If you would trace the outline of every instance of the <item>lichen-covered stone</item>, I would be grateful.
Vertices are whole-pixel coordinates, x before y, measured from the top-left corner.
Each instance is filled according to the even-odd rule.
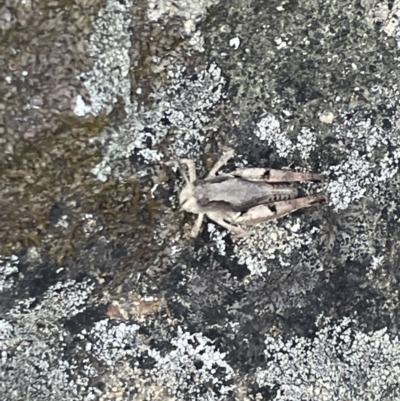
[[[296,2],[198,1],[35,0],[17,2],[6,0],[0,7],[0,66],[3,78],[0,82],[0,173],[0,398],[7,400],[324,400],[391,400],[399,398],[399,307],[398,300],[400,155],[399,116],[399,0],[389,4],[354,0]],[[220,154],[219,143],[235,148],[236,157],[228,163],[227,170],[255,166],[326,172],[327,182],[319,187],[329,194],[329,204],[312,211],[302,212],[254,228],[250,236],[240,240],[208,221],[196,241],[187,238],[193,218],[178,212],[176,196],[184,182],[176,171],[164,168],[162,161],[190,156],[205,173]]]

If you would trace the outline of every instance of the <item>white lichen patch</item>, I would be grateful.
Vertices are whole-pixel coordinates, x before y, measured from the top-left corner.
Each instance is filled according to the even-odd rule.
[[[72,101],[71,106],[73,111],[76,116],[81,117],[85,116],[85,115],[90,113],[92,110],[90,106],[86,104],[81,95],[77,95]]]
[[[370,269],[375,270],[379,269],[383,264],[385,259],[386,258],[382,255],[378,256],[374,256],[372,257],[372,261],[370,267]]]
[[[41,302],[31,309],[31,305],[36,301],[35,298],[26,298],[22,301],[16,304],[17,305],[6,314],[15,318],[17,316],[24,316],[24,319],[29,319],[29,315],[36,319],[40,318],[47,321],[53,321],[61,316],[66,317],[73,317],[85,308],[86,302],[94,288],[94,284],[86,282],[78,283],[73,280],[69,280],[65,282],[59,281],[55,285],[50,287],[46,292]]]
[[[191,48],[195,51],[201,53],[205,51],[204,44],[204,38],[201,33],[200,31],[197,31],[193,33],[188,42]]]
[[[106,6],[100,10],[95,20],[92,25],[92,29],[87,44],[88,52],[93,60],[93,65],[91,69],[82,73],[79,77],[83,82],[90,95],[90,114],[97,115],[102,111],[110,112],[117,100],[117,96],[128,97],[131,87],[128,77],[130,62],[129,50],[131,46],[129,27],[131,23],[131,11],[132,1],[122,2],[115,0],[108,0]],[[82,115],[82,112],[88,112],[88,105],[82,106],[82,100],[73,106],[77,115]]]
[[[265,141],[268,146],[273,147],[281,158],[287,158],[292,155],[294,148],[292,141],[288,138],[286,134],[281,131],[280,125],[279,121],[272,115],[268,114],[263,116],[257,124],[257,129],[255,130],[255,134],[260,140]]]
[[[310,153],[315,150],[316,146],[316,133],[310,129],[306,127],[302,127],[297,137],[296,149],[299,153],[300,156],[303,161],[307,161],[310,157]]]
[[[192,334],[185,332],[179,327],[177,337],[171,340],[174,349],[162,356],[158,350],[149,350],[149,355],[156,360],[156,365],[151,372],[152,377],[166,389],[167,394],[175,399],[217,400],[231,400],[229,395],[233,390],[233,386],[229,383],[233,378],[233,370],[225,360],[225,354],[220,352],[212,343],[213,342],[201,333],[196,333]],[[221,371],[225,371],[225,378],[221,381]],[[218,378],[215,374],[218,369]],[[217,394],[215,391],[216,387],[218,390]]]
[[[257,383],[261,386],[267,386],[278,391],[274,401],[291,401],[295,400],[310,401],[318,400],[323,401],[351,399],[353,401],[360,401],[380,399],[387,399],[385,395],[390,388],[391,399],[398,398],[400,394],[398,387],[400,379],[400,342],[397,337],[393,337],[386,333],[386,329],[368,333],[364,333],[354,327],[355,322],[347,318],[334,325],[327,318],[322,324],[322,319],[316,324],[320,326],[314,338],[295,337],[285,341],[280,337],[266,336],[265,341],[265,353],[267,364],[265,368],[258,371],[256,375]]]
[[[180,157],[187,157],[194,154],[200,144],[204,139],[203,129],[210,123],[210,116],[209,112],[224,96],[224,86],[226,82],[221,70],[216,63],[211,63],[208,68],[198,71],[196,79],[190,79],[190,77],[184,77],[186,67],[171,67],[168,74],[170,78],[170,82],[165,92],[159,91],[155,94],[158,104],[171,124],[175,128],[174,141],[170,144],[169,149],[172,155]],[[212,128],[217,129],[217,127],[207,126],[208,129]]]
[[[250,229],[251,235],[235,240],[234,251],[238,259],[239,263],[246,265],[252,275],[268,274],[271,273],[271,267],[277,265],[267,262],[271,260],[277,260],[281,267],[285,267],[291,265],[291,256],[293,252],[309,245],[314,241],[320,230],[315,227],[308,231],[303,229],[301,220],[289,216],[283,219],[271,221]]]
[[[0,393],[11,395],[8,399],[12,400],[33,399],[37,400],[54,399],[82,399],[82,390],[86,393],[85,400],[99,400],[100,390],[90,387],[89,382],[95,376],[95,372],[89,363],[83,367],[75,358],[65,358],[65,354],[71,333],[60,323],[72,318],[85,309],[89,297],[94,286],[86,282],[77,283],[71,280],[64,283],[60,282],[48,289],[39,302],[36,298],[28,298],[19,302],[5,314],[4,320],[0,320],[0,369],[1,373],[0,388]]]
[[[126,99],[125,105],[127,118],[116,128],[103,133],[100,139],[105,148],[102,162],[91,171],[101,180],[105,181],[110,175],[123,179],[127,174],[132,173],[129,158],[134,153],[143,158],[144,162],[150,166],[159,162],[165,155],[154,149],[173,129],[173,141],[169,141],[167,151],[170,158],[197,156],[199,146],[205,139],[203,132],[204,127],[210,122],[210,110],[223,96],[224,78],[219,67],[213,63],[206,69],[198,70],[195,80],[186,75],[186,68],[182,66],[168,66],[168,84],[165,88],[160,86],[153,95],[155,105],[152,110],[145,110]],[[164,124],[167,119],[169,124]]]
[[[368,118],[348,127],[346,123],[334,127],[334,134],[340,144],[340,149],[334,148],[333,152],[339,152],[342,156],[342,160],[336,165],[327,166],[327,172],[330,180],[327,188],[330,200],[330,205],[337,211],[344,210],[351,204],[362,198],[368,193],[375,199],[381,198],[382,186],[398,173],[400,150],[400,139],[394,129],[387,131],[372,125]],[[386,150],[389,142],[395,150],[391,154]]]
[[[91,340],[92,341],[86,343],[86,351],[90,353],[93,357],[109,366],[115,366],[119,360],[129,358],[136,355],[135,347],[134,346],[136,336],[140,326],[133,324],[120,323],[116,325],[111,324],[109,319],[98,321],[93,328],[88,334]],[[81,333],[80,337],[84,338],[85,333]]]
[[[281,130],[280,123],[272,114],[265,114],[257,124],[257,128],[255,131],[255,135],[260,139],[266,142],[267,146],[272,147],[280,157],[290,160],[296,152],[299,154],[302,160],[306,163],[309,161],[311,151],[315,150],[317,137],[314,131],[307,127],[302,127],[297,136],[297,141],[294,142]]]
[[[178,17],[182,20],[182,34],[188,36],[194,32],[197,24],[205,17],[208,8],[213,5],[218,4],[219,0],[201,0],[197,1],[183,0],[169,1],[171,0],[150,0],[148,3],[148,18],[152,21],[157,21],[161,18],[172,19]]]
[[[150,347],[139,333],[140,326],[136,324],[118,323],[106,318],[96,323],[90,331],[83,330],[76,337],[85,342],[85,350],[88,360],[97,360],[96,366],[100,363],[102,370],[107,369],[107,383],[103,395],[109,399],[118,393],[122,400],[127,398],[133,389],[138,399],[147,400],[184,399],[194,398],[198,400],[228,400],[233,389],[233,370],[225,360],[225,354],[221,352],[213,345],[212,341],[200,333],[189,334],[179,327],[177,335],[170,340],[172,350],[161,352],[156,348]],[[140,362],[146,359],[151,363],[151,368],[143,369]],[[120,377],[129,377],[135,380],[128,385]],[[90,368],[93,363],[87,363]]]
[[[360,156],[358,152],[355,150],[350,153],[346,162],[338,165],[329,166],[328,170],[331,176],[336,177],[328,182],[327,190],[329,194],[329,202],[336,211],[347,209],[350,204],[359,199],[363,198],[368,187],[371,182],[372,167],[370,163],[366,160],[365,156]]]
[[[224,238],[225,238],[228,233],[229,232],[225,231],[217,230],[215,224],[211,223],[210,223],[208,224],[207,225],[207,229],[209,233],[210,237],[210,238],[218,251],[218,253],[222,255],[226,255],[226,243]]]
[[[15,255],[11,255],[10,257],[0,256],[0,293],[4,291],[13,287],[15,281],[12,276],[18,272],[19,258]]]
[[[373,29],[377,26],[380,26],[380,30],[390,37],[395,36],[398,31],[399,26],[400,6],[400,0],[395,0],[389,4],[382,2],[373,2],[364,0],[360,3],[366,11],[364,14],[364,20],[366,24],[371,28],[369,29]]]

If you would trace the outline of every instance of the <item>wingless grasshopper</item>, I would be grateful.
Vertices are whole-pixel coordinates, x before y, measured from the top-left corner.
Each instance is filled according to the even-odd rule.
[[[308,207],[327,201],[326,195],[322,193],[317,193],[309,196],[299,197],[297,189],[289,185],[293,182],[310,181],[323,181],[324,175],[320,173],[304,173],[264,168],[249,168],[239,169],[224,175],[215,175],[218,171],[234,154],[233,149],[224,148],[224,152],[220,159],[213,167],[205,179],[197,179],[194,161],[190,159],[182,159],[176,160],[181,164],[187,165],[189,176],[181,169],[186,185],[179,194],[179,203],[182,210],[199,215],[191,232],[191,237],[196,237],[199,233],[205,215],[237,236],[243,236],[248,233],[235,224],[253,225],[282,217],[299,209]],[[166,165],[171,165],[175,161],[169,161]]]

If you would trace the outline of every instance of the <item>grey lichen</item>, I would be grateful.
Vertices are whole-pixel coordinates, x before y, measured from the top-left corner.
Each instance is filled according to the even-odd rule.
[[[79,361],[67,358],[65,354],[69,342],[70,334],[60,323],[60,319],[72,318],[85,309],[88,298],[94,287],[91,283],[78,283],[71,281],[64,283],[60,282],[48,290],[41,302],[32,305],[36,300],[32,298],[26,298],[15,305],[0,321],[1,379],[0,392],[3,398],[9,400],[33,399],[38,400],[58,399],[67,397],[71,399],[81,399],[81,391],[83,387],[88,393],[89,399],[96,399],[97,390],[88,388],[92,371],[82,371],[79,377],[72,373],[78,369]]]
[[[214,106],[223,96],[223,89],[225,81],[217,65],[211,64],[208,68],[197,72],[193,80],[190,76],[184,77],[186,67],[168,67],[168,86],[164,88],[159,88],[153,96],[157,107],[146,110],[135,104],[126,103],[126,118],[118,128],[103,134],[100,140],[105,147],[105,152],[102,162],[92,171],[100,179],[104,181],[111,175],[121,178],[125,175],[144,172],[132,170],[128,159],[134,154],[143,158],[144,162],[149,166],[159,162],[165,156],[158,150],[161,142],[166,140],[168,144],[167,151],[170,158],[188,156],[196,154],[201,143],[206,140],[203,130],[205,124],[209,123],[210,119],[208,115]],[[174,140],[168,139],[172,128]],[[147,146],[150,140],[151,147]],[[167,120],[168,124],[163,123]]]
[[[19,258],[15,255],[11,255],[10,257],[0,256],[0,293],[8,289],[13,287],[15,281],[13,277],[19,271],[18,267],[19,263]]]
[[[82,105],[82,98],[78,96],[75,111],[78,115],[90,113],[96,115],[103,111],[110,112],[117,101],[117,96],[128,97],[131,88],[128,76],[130,64],[129,49],[131,47],[130,34],[128,29],[131,22],[130,12],[132,5],[129,0],[127,4],[117,1],[108,1],[105,7],[101,8],[93,24],[92,30],[87,42],[88,52],[93,61],[93,66],[86,71],[81,73],[79,78],[84,84],[90,96],[90,106],[86,104]]]
[[[265,336],[265,347],[266,367],[258,370],[255,378],[261,387],[267,386],[276,390],[277,394],[274,400],[285,401],[303,400],[310,401],[317,399],[322,401],[350,399],[356,401],[375,400],[390,393],[392,398],[396,398],[400,396],[399,382],[400,378],[400,344],[399,339],[388,334],[386,329],[366,333],[356,328],[358,322],[348,318],[335,322],[321,316],[317,323],[319,327],[315,337],[311,339],[300,337],[295,337],[285,340],[280,337]]]
[[[225,354],[221,352],[213,346],[211,341],[201,333],[190,334],[189,332],[183,332],[182,328],[178,327],[177,337],[172,339],[171,343],[175,348],[164,356],[155,350],[149,350],[149,355],[156,360],[156,364],[151,373],[159,384],[167,389],[166,394],[176,399],[193,398],[197,400],[227,400],[231,399],[234,388],[232,385],[233,374],[233,370],[225,360]],[[222,379],[220,374],[215,378],[215,374],[218,369],[219,372],[223,371],[224,378]]]

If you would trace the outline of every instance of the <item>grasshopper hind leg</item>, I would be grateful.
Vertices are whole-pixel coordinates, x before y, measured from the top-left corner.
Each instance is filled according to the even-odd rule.
[[[281,170],[265,168],[246,168],[233,171],[231,174],[251,181],[259,181],[269,183],[286,183],[307,181],[318,182],[323,181],[325,177],[322,173],[299,172],[295,172],[286,170]]]
[[[261,223],[265,221],[277,219],[300,209],[310,207],[317,204],[325,202],[327,199],[325,194],[321,193],[318,193],[313,195],[282,201],[271,202],[269,203],[256,206],[241,214],[235,219],[235,223],[251,225]]]

